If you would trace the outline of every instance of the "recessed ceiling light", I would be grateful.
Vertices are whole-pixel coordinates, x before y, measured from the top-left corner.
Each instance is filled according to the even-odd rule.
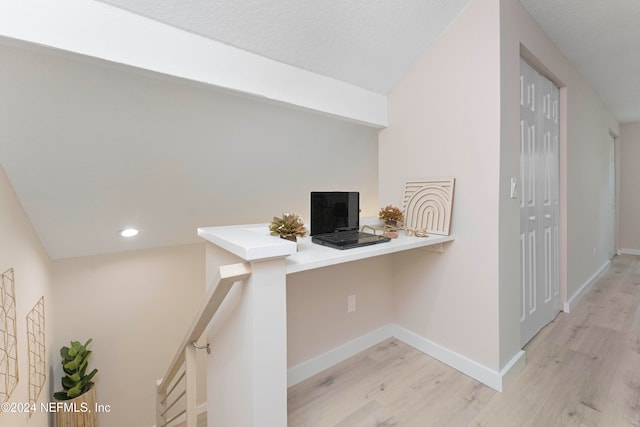
[[[128,229],[121,230],[119,234],[123,237],[131,237],[136,236],[139,232],[140,231],[134,228],[126,228]]]

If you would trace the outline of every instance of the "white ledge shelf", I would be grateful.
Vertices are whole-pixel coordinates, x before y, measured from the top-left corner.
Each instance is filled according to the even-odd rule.
[[[365,259],[367,258],[420,248],[430,249],[436,247],[438,248],[437,252],[441,252],[443,243],[455,240],[453,236],[438,236],[420,237],[406,236],[400,231],[398,238],[387,242],[352,249],[340,250],[312,243],[309,237],[298,239],[298,251],[287,258],[286,267],[287,274],[325,267],[337,264]]]
[[[345,250],[334,249],[312,243],[310,237],[299,238],[297,244],[269,234],[267,224],[245,225],[199,228],[198,235],[247,261],[257,261],[282,257],[286,257],[286,274],[290,274],[368,258],[414,249],[422,248],[436,252],[443,252],[445,243],[455,240],[455,236],[446,236],[430,235],[426,237],[407,236],[401,231],[397,239],[393,239],[389,242]]]
[[[234,254],[247,261],[256,261],[289,256],[296,253],[296,243],[270,235],[267,224],[254,224],[250,225],[224,226],[214,227],[198,228],[198,235],[208,241]]]

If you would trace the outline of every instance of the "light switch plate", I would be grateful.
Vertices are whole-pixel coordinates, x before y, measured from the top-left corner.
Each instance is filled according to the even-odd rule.
[[[513,200],[514,199],[518,197],[518,193],[517,182],[516,178],[511,178],[510,185],[510,196]]]
[[[350,313],[356,311],[356,296],[355,294],[353,295],[349,295],[347,301],[347,312]]]

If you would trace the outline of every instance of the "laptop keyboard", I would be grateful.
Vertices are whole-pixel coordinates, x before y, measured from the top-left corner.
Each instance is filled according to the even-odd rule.
[[[344,232],[339,232],[331,234],[326,234],[322,236],[324,240],[329,241],[335,243],[346,241],[351,241],[358,240],[364,238],[371,237],[371,234],[367,233],[363,233],[358,231],[346,231]]]

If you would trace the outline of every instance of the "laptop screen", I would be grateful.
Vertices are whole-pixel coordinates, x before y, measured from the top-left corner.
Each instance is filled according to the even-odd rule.
[[[330,233],[339,231],[358,230],[359,226],[359,192],[311,192],[311,205],[310,209],[311,225],[310,235]]]

